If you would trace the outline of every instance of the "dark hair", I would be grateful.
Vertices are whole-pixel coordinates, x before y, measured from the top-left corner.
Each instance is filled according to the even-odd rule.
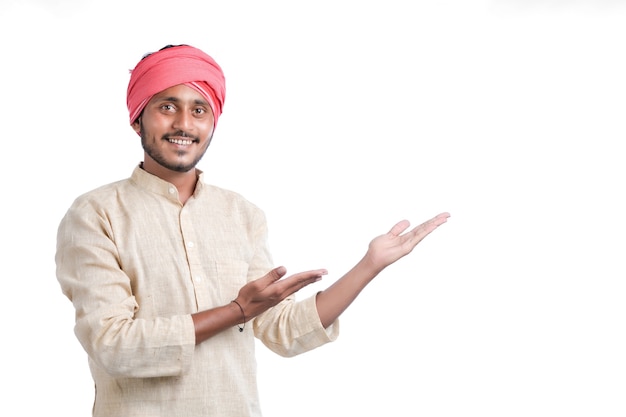
[[[171,44],[169,44],[156,51],[157,52],[158,52],[169,48],[183,46],[188,46],[190,45],[184,44],[179,44],[175,45]],[[144,54],[142,58],[140,59],[142,60],[156,52],[150,52],[145,54]]]

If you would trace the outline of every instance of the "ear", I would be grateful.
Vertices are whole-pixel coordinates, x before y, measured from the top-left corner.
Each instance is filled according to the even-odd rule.
[[[139,135],[141,135],[141,125],[140,118],[137,118],[137,120],[131,124],[131,126],[135,132]]]

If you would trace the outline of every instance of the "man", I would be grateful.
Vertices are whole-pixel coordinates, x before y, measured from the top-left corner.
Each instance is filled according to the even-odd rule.
[[[167,46],[143,58],[132,71],[126,95],[131,126],[140,137],[145,157],[128,178],[99,188],[77,198],[60,223],[57,240],[57,276],[64,294],[72,301],[76,310],[75,334],[86,351],[95,384],[94,416],[195,416],[260,416],[254,349],[254,336],[279,355],[294,356],[334,340],[338,335],[338,318],[370,281],[386,267],[410,252],[422,239],[448,219],[446,212],[403,234],[409,227],[408,221],[400,221],[389,232],[372,240],[364,257],[333,285],[309,298],[296,301],[294,293],[326,275],[324,268],[287,276],[284,266],[274,267],[267,245],[267,229],[263,211],[236,193],[203,183],[202,172],[195,167],[209,146],[225,100],[225,81],[220,67],[208,54],[188,45]]]

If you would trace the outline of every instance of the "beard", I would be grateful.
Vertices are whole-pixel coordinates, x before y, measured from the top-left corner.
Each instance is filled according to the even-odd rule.
[[[140,120],[141,128],[141,141],[142,147],[147,155],[160,165],[169,170],[182,173],[188,172],[195,168],[206,152],[211,141],[212,137],[209,138],[203,151],[199,153],[191,163],[173,162],[168,161],[167,159],[159,149],[147,140],[147,134]],[[168,140],[169,136],[182,136],[187,137],[193,140],[195,144],[199,144],[199,138],[188,135],[183,132],[176,132],[174,133],[164,135],[160,140]],[[184,151],[179,151],[177,155],[182,156],[187,153]]]

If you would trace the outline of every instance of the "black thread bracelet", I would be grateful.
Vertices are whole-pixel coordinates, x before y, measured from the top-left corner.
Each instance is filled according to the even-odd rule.
[[[235,300],[232,300],[232,302],[236,304],[239,308],[241,311],[243,318],[243,326],[237,325],[239,332],[243,332],[245,325],[246,320],[244,311],[240,303]]]

